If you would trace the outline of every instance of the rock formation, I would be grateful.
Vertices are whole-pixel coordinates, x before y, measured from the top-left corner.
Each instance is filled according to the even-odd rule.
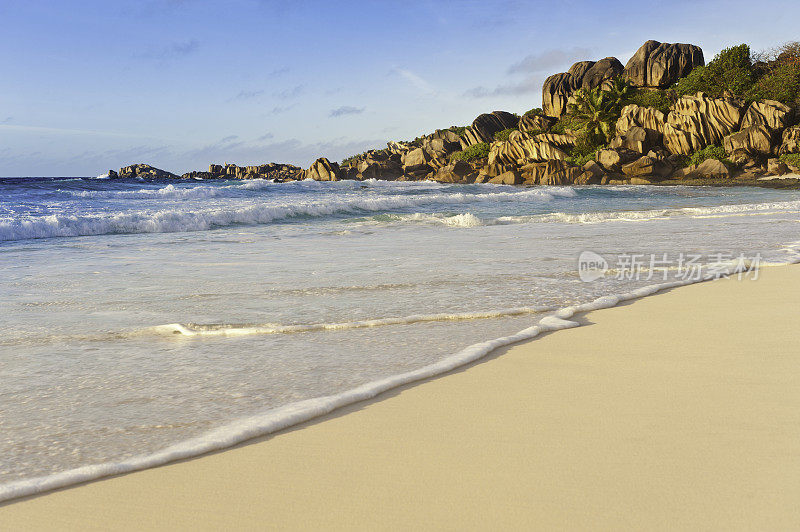
[[[652,87],[665,88],[671,86],[681,78],[687,76],[695,67],[704,65],[704,58],[702,50],[696,46],[688,44],[673,44],[663,43],[653,40],[649,40],[643,44],[625,66],[622,77],[637,87]]]
[[[170,172],[156,168],[147,164],[140,163],[121,168],[118,173],[118,177],[123,178],[134,178],[136,177],[148,179],[158,179],[177,178],[178,176]]]
[[[496,111],[479,115],[461,137],[460,142],[462,149],[479,143],[492,142],[494,139],[494,134],[505,129],[516,128],[519,122],[519,117],[511,113],[504,111]]]
[[[335,162],[331,163],[327,158],[318,158],[310,167],[310,168],[302,173],[302,179],[311,179],[319,181],[336,181],[340,180],[341,171],[339,165]]]
[[[720,145],[724,137],[737,130],[741,121],[743,102],[732,98],[711,98],[702,93],[698,93],[693,96],[683,96],[672,106],[663,130],[664,138],[664,145],[671,153],[688,155],[709,145]]]

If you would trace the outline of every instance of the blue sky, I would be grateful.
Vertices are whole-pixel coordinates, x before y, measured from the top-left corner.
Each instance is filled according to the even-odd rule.
[[[470,123],[479,113],[499,109],[521,112],[541,105],[541,83],[547,75],[565,70],[575,61],[615,56],[624,63],[646,39],[700,44],[708,61],[723,47],[745,42],[757,50],[800,38],[796,23],[800,16],[800,3],[793,1],[611,1],[607,2],[435,1],[325,2],[296,0],[292,2],[247,0],[21,1],[0,0],[0,176],[91,175],[142,161],[177,173],[206,168],[209,162],[249,164],[275,161],[307,165],[319,155],[337,159],[392,140],[409,139],[437,128]]]

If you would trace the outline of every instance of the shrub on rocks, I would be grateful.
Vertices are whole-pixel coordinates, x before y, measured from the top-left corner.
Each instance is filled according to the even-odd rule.
[[[687,162],[688,165],[698,166],[708,159],[715,159],[729,165],[733,164],[728,160],[728,156],[725,150],[720,146],[712,145],[697,151],[690,155]]]
[[[475,144],[461,151],[454,152],[450,156],[450,161],[471,161],[476,159],[480,159],[488,157],[490,149],[490,145],[484,142]]]
[[[513,132],[518,130],[516,129],[508,128],[503,130],[499,131],[494,134],[494,140],[497,141],[506,141],[509,139],[509,135]]]
[[[716,98],[727,92],[737,96],[744,96],[753,86],[754,78],[749,45],[743,44],[721,50],[708,65],[695,67],[690,74],[676,83],[674,89],[679,96],[696,94],[698,92],[702,92]]]

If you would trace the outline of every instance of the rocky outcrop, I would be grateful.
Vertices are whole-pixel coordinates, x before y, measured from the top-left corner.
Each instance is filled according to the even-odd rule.
[[[419,177],[429,173],[433,170],[433,166],[430,164],[432,160],[431,156],[427,151],[420,147],[412,150],[406,153],[402,156],[402,167],[404,175]]]
[[[624,148],[642,154],[661,144],[661,133],[653,129],[646,129],[639,126],[635,126],[628,129],[625,133],[619,134],[610,142],[609,147],[613,149]]]
[[[632,127],[640,127],[652,130],[660,133],[663,129],[666,119],[665,115],[660,111],[654,108],[642,107],[635,104],[631,104],[626,106],[622,109],[620,117],[616,123],[616,130],[617,134],[623,135]]]
[[[622,77],[633,85],[639,87],[652,87],[665,88],[670,86],[681,78],[686,76],[697,66],[705,65],[702,49],[694,45],[661,43],[654,40],[649,40],[643,44],[625,66]]]
[[[525,115],[520,118],[518,125],[519,131],[537,133],[549,131],[555,121],[553,118],[540,115]]]
[[[312,179],[316,181],[337,181],[341,179],[342,172],[337,162],[331,162],[326,158],[318,158],[302,175],[302,179]]]
[[[622,74],[624,68],[620,61],[614,57],[607,57],[596,62],[589,67],[584,73],[580,82],[580,88],[586,90],[590,90],[598,87],[602,87],[608,81]]]
[[[132,178],[155,179],[167,179],[178,178],[179,176],[170,172],[143,163],[139,163],[121,168],[118,173],[118,177],[123,178]]]
[[[566,72],[549,76],[544,82],[542,90],[542,109],[546,116],[558,118],[566,112],[569,96],[580,86],[580,82],[575,79],[572,74]]]
[[[497,184],[501,184],[514,185],[521,184],[523,181],[520,174],[517,170],[509,170],[493,178],[488,181],[490,183]]]
[[[779,154],[798,153],[800,152],[800,126],[793,126],[784,130],[782,137],[782,142],[778,150]]]
[[[730,171],[724,163],[715,159],[708,159],[699,165],[691,170],[688,174],[689,177],[706,178],[726,178],[730,177]]]
[[[509,165],[516,165],[521,166],[533,161],[554,160],[564,160],[568,155],[561,149],[546,141],[538,140],[538,136],[531,136],[522,132],[516,132],[510,136],[508,141],[494,142],[491,146],[487,162],[488,166]]]
[[[590,61],[583,61],[573,64],[567,72],[551,75],[544,82],[542,92],[543,97],[542,106],[545,115],[558,118],[565,113],[570,96],[579,89],[591,89],[601,86],[609,80],[621,74],[623,66],[616,58],[610,57],[596,62]]]
[[[742,119],[741,128],[744,129],[753,126],[763,125],[774,131],[779,132],[790,125],[794,115],[790,107],[780,102],[771,100],[753,101],[749,106]]]
[[[737,130],[741,121],[743,102],[732,98],[711,98],[702,93],[698,93],[693,96],[683,96],[672,106],[663,130],[664,140],[664,145],[671,153],[688,155],[711,144],[717,145],[721,144],[724,137]]]
[[[460,142],[462,150],[477,143],[492,142],[494,139],[494,134],[505,129],[518,128],[519,117],[511,113],[503,111],[496,111],[479,115],[461,137]]]
[[[442,183],[458,183],[469,182],[469,176],[474,173],[471,165],[464,161],[456,161],[438,169],[434,177],[434,180]]]
[[[761,124],[744,128],[740,131],[724,137],[723,142],[723,146],[726,152],[731,156],[731,160],[735,162],[743,162],[752,156],[767,155],[771,153],[773,141],[773,134],[767,126]]]
[[[303,172],[301,168],[292,165],[276,163],[270,163],[261,165],[239,166],[229,163],[223,165],[217,164],[210,164],[208,172],[189,172],[180,177],[186,178],[207,179],[212,178],[216,179],[220,178],[229,179],[270,179],[281,182],[285,181],[298,179]]]
[[[599,151],[597,157],[597,162],[608,172],[616,172],[620,170],[622,165],[631,162],[640,156],[637,153],[623,148],[617,149],[604,149]]]
[[[388,180],[395,179],[402,174],[401,159],[401,155],[389,152],[389,150],[372,150],[367,152],[361,157],[354,161],[355,165],[350,164],[355,168],[356,172],[355,178],[360,180],[367,179],[373,179]]]

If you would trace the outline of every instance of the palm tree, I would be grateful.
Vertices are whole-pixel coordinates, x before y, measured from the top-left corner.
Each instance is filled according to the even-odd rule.
[[[618,113],[614,113],[613,103],[605,91],[596,88],[589,90],[580,89],[573,94],[572,101],[568,105],[568,112],[576,121],[580,129],[584,131],[593,141],[607,142],[613,133],[613,127]]]

